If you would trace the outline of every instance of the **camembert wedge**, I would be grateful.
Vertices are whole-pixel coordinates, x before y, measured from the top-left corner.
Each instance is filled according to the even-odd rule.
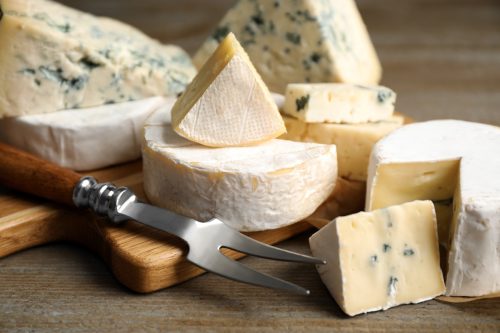
[[[314,256],[326,259],[327,264],[317,266],[321,279],[344,312],[351,316],[372,311],[383,310],[402,304],[417,303],[442,295],[445,290],[442,272],[440,267],[436,220],[432,201],[415,201],[370,212],[365,212],[338,218],[313,235],[309,240],[311,249]]]
[[[246,146],[259,143],[273,139],[286,132],[285,126],[270,92],[255,69],[247,55],[233,34],[229,34],[222,42],[205,64],[184,93],[177,101],[172,110],[172,128],[180,135],[194,142],[213,147]]]

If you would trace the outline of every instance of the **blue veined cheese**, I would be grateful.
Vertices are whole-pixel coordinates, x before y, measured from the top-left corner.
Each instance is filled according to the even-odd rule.
[[[436,218],[432,201],[415,201],[370,212],[363,212],[343,217],[339,217],[312,236],[309,241],[313,255],[326,259],[327,264],[317,267],[322,280],[343,311],[351,316],[378,310],[385,310],[400,304],[417,303],[431,299],[444,293],[445,287],[440,262]]]
[[[196,72],[188,55],[177,46],[163,45],[130,26],[112,19],[96,17],[64,6],[48,0],[0,0],[0,68],[0,117],[53,112],[58,110],[80,108],[140,99],[152,96],[167,96],[176,95],[183,91]]]
[[[364,84],[377,84],[381,77],[381,66],[354,0],[239,0],[235,6],[229,10],[216,29],[196,53],[193,60],[199,69],[227,34],[233,32],[247,52],[256,68],[272,92],[284,93],[287,83],[316,82],[346,82]]]
[[[289,84],[286,89],[284,106],[282,111],[285,113],[308,123],[336,123],[355,124],[387,120],[393,115],[396,98],[396,93],[387,87],[370,85],[364,85],[340,83],[317,83],[311,84],[297,83],[295,84]]]

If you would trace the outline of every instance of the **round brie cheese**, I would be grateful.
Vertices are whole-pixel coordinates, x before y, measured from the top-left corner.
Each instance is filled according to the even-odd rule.
[[[242,231],[255,231],[279,228],[300,221],[314,212],[328,197],[334,189],[337,177],[337,162],[336,147],[331,145],[295,142],[275,139],[256,146],[215,148],[206,147],[187,140],[175,133],[170,124],[170,108],[166,106],[158,110],[146,121],[143,148],[144,188],[148,199],[154,204],[201,221],[218,218],[230,226]]]
[[[418,199],[429,199],[434,201],[436,207],[449,207],[448,219],[437,222],[448,225],[439,229],[448,231],[440,235],[448,244],[449,251],[446,295],[459,296],[480,296],[500,291],[500,157],[500,128],[494,126],[455,120],[438,120],[404,126],[390,134],[376,144],[372,152],[368,175],[366,209],[371,210]]]

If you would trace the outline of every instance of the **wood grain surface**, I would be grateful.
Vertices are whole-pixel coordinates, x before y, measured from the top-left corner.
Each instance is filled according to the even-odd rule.
[[[415,305],[402,306],[381,312],[349,318],[344,315],[325,289],[313,267],[246,258],[243,262],[257,269],[311,288],[312,296],[302,297],[240,284],[207,274],[178,286],[147,295],[136,294],[122,287],[98,257],[76,246],[58,244],[21,252],[0,260],[0,332],[97,332],[128,331],[132,332],[183,331],[238,331],[413,332],[500,332],[500,299],[493,299],[457,304],[443,303],[435,300]],[[382,61],[384,72],[383,83],[398,92],[397,109],[419,120],[448,117],[500,124],[500,2],[493,0],[358,0],[359,5]],[[232,3],[232,0],[146,0],[136,1],[114,0],[64,0],[68,4],[98,14],[112,16],[131,23],[163,41],[178,44],[193,52]],[[285,249],[308,253],[307,234],[281,244]]]

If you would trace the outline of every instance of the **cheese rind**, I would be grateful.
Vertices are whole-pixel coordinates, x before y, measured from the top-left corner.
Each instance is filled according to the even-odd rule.
[[[421,199],[429,199],[450,205],[453,201],[453,213],[447,212],[443,215],[453,215],[452,220],[439,229],[449,230],[447,286],[446,294],[450,296],[482,296],[500,291],[500,257],[497,252],[500,241],[500,180],[498,173],[500,162],[497,155],[500,145],[500,128],[492,126],[455,120],[440,120],[409,125],[395,131],[376,144],[372,152],[368,176],[366,209],[370,210],[410,200]]]
[[[343,311],[351,316],[372,311],[383,310],[402,304],[417,303],[434,298],[446,291],[439,262],[439,253],[436,221],[433,204],[429,201],[415,201],[398,206],[393,206],[371,212],[365,212],[343,217],[339,217],[312,236],[309,241],[313,255],[325,259],[328,264],[317,266],[322,280]]]
[[[16,147],[64,167],[79,171],[93,170],[106,167],[111,165],[139,159],[141,154],[142,133],[144,122],[149,115],[162,105],[172,105],[174,98],[154,97],[137,101],[106,105],[86,109],[66,110],[46,114],[30,115],[0,119],[0,141]]]
[[[286,89],[284,106],[282,110],[284,113],[309,123],[346,123],[351,124],[373,122],[381,121],[389,119],[393,114],[396,95],[391,89],[380,86],[371,86],[351,84],[331,83],[306,84],[302,83],[300,84],[289,84]]]
[[[96,17],[64,6],[49,0],[0,0],[0,6],[3,16],[0,22],[0,45],[10,45],[0,48],[0,117],[53,112],[60,110],[91,107],[109,103],[115,103],[141,99],[154,96],[172,96],[182,92],[196,73],[188,55],[179,47],[161,44],[132,27],[112,19]]]
[[[352,180],[366,181],[369,161],[371,151],[376,142],[403,125],[405,119],[401,116],[393,116],[388,120],[375,123],[357,124],[338,124],[316,123],[305,123],[295,118],[284,116],[285,125],[288,132],[280,137],[282,139],[305,142],[313,142],[327,144],[335,144],[337,148],[339,173],[339,176]]]
[[[230,31],[235,34],[271,91],[283,94],[288,83],[307,82],[345,82],[369,84],[377,84],[381,76],[381,67],[365,26],[353,0],[306,0],[290,1],[240,0],[227,13],[213,33],[195,54],[193,61],[199,69],[221,41]]]
[[[177,101],[172,110],[172,127],[180,135],[192,141],[208,146],[216,147],[235,146],[242,146],[260,143],[277,137],[286,131],[283,121],[271,94],[256,71],[245,52],[233,35],[229,34],[222,42],[212,56]]]
[[[156,112],[146,121],[143,150],[144,188],[148,199],[154,204],[201,221],[206,221],[215,217],[238,230],[247,231],[255,231],[279,228],[299,221],[313,213],[328,197],[335,187],[337,176],[337,162],[335,146],[310,143],[300,143],[275,139],[257,146],[241,147],[211,148],[194,143],[179,136],[171,128],[168,108],[163,108]]]

